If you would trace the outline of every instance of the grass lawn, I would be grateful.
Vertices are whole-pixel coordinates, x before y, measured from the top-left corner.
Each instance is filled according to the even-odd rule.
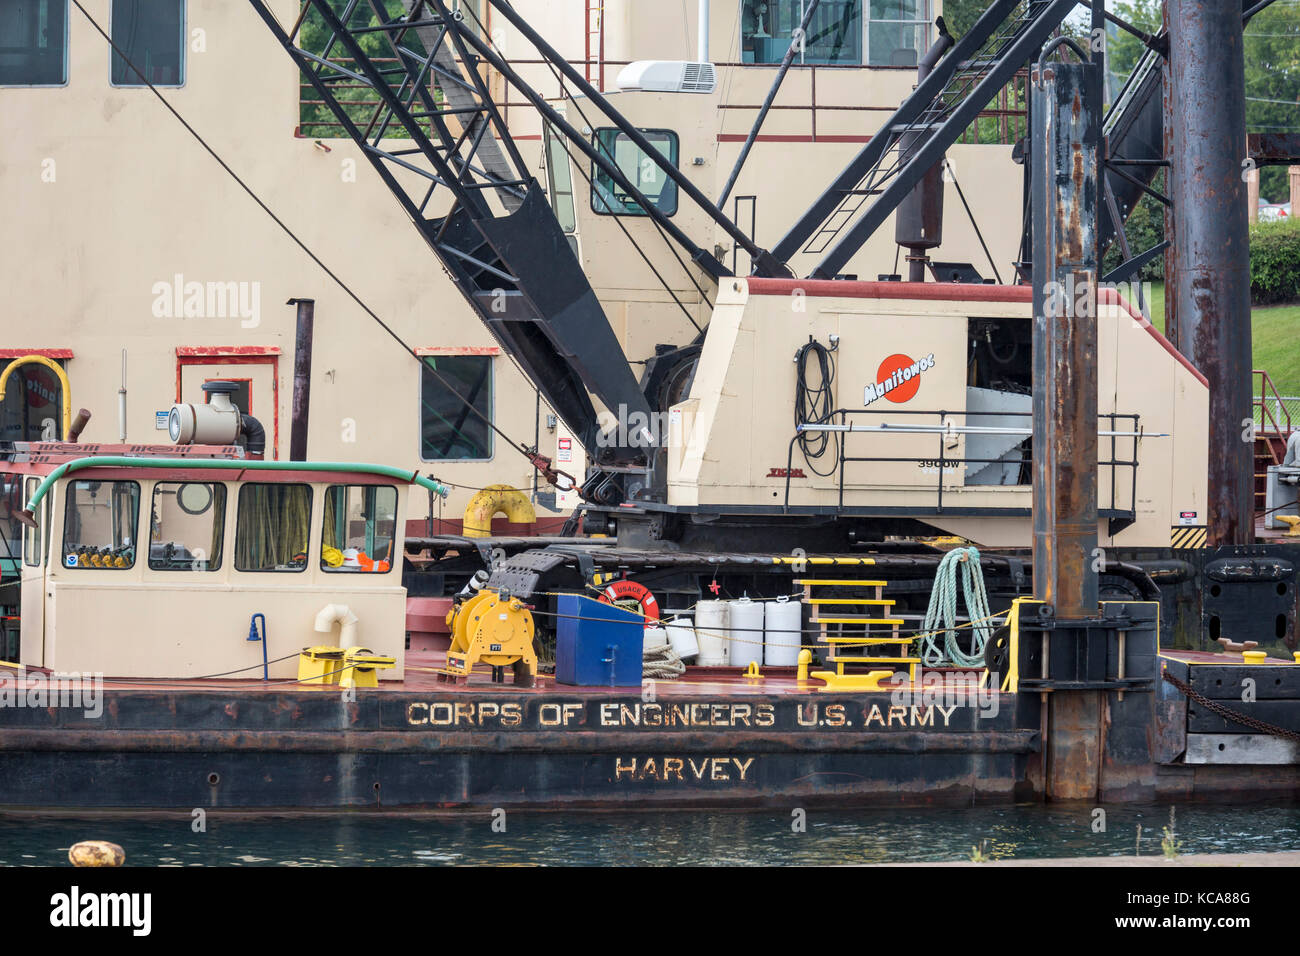
[[[1256,307],[1252,313],[1253,368],[1267,371],[1281,395],[1300,395],[1300,305],[1288,305]],[[1149,310],[1152,323],[1163,332],[1164,326],[1164,283],[1152,283]]]

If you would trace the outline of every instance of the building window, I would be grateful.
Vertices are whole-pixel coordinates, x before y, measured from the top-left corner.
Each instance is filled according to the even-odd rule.
[[[425,356],[421,380],[421,459],[427,461],[466,460],[486,460],[492,457],[492,431],[488,424],[491,419],[493,402],[492,361],[490,356],[472,355]]]
[[[61,86],[67,84],[68,38],[68,0],[3,0],[0,4],[0,86]]]
[[[111,10],[111,33],[113,41],[126,57],[111,50],[111,81],[113,86],[136,87],[146,85],[127,61],[134,65],[149,83],[155,86],[181,86],[184,82],[185,18],[184,0],[113,0]]]
[[[929,44],[929,0],[870,0],[870,18],[867,28],[868,63],[877,66],[916,66]]]
[[[226,487],[219,483],[191,482],[159,482],[154,487],[151,511],[151,530],[148,567],[153,570],[174,571],[216,571],[221,566],[225,521]]]
[[[613,127],[595,130],[595,144],[604,156],[612,159],[627,179],[649,200],[666,215],[671,216],[678,210],[677,186],[650,156],[645,153],[623,132]],[[606,173],[594,167],[592,182],[592,207],[595,212],[606,215],[646,215],[645,211]],[[678,167],[678,136],[671,131],[648,129],[639,131],[674,167]]]
[[[296,572],[306,570],[311,504],[311,487],[300,484],[246,483],[240,488],[235,543],[235,568],[240,571]]]
[[[387,573],[392,567],[396,522],[397,492],[393,486],[337,485],[329,488],[325,494],[322,541],[321,568],[329,572]]]
[[[110,481],[79,480],[68,483],[64,521],[63,563],[66,568],[128,569],[134,566],[136,545],[135,532],[138,522],[140,487],[135,481]]]
[[[828,64],[862,64],[862,0],[822,0],[812,15],[802,50],[796,56],[795,63]],[[805,0],[744,0],[742,11],[742,62],[764,64],[780,63],[788,49],[794,32],[800,25],[804,16]]]

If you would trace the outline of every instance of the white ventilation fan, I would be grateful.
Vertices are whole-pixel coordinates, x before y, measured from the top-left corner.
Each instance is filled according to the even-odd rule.
[[[621,90],[630,91],[636,90],[661,92],[712,93],[716,86],[716,72],[713,64],[705,62],[645,60],[633,62],[621,70],[615,82]]]

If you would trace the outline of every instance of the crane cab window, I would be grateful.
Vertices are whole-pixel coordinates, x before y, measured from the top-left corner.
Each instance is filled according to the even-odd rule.
[[[64,567],[123,570],[133,567],[135,560],[140,488],[135,481],[110,481],[79,480],[68,483],[64,523],[62,558]]]
[[[603,156],[611,158],[630,183],[634,186],[663,213],[670,216],[676,213],[678,204],[677,186],[657,163],[620,130],[613,128],[603,128],[595,130],[595,145]],[[646,211],[610,176],[598,167],[593,167],[591,208],[597,213],[604,215],[647,215]],[[678,166],[679,141],[676,133],[668,130],[647,129],[639,131],[674,167]]]
[[[304,484],[244,483],[239,491],[235,544],[235,567],[237,571],[278,572],[299,572],[306,569],[312,493],[310,486]]]
[[[151,528],[148,565],[151,570],[176,571],[216,571],[221,566],[225,518],[226,487],[219,483],[193,482],[158,482],[154,487],[151,508]]]
[[[361,573],[384,573],[390,570],[394,561],[393,546],[395,537],[397,498],[396,490],[393,486],[336,485],[327,489],[324,502],[321,567],[326,572]]]

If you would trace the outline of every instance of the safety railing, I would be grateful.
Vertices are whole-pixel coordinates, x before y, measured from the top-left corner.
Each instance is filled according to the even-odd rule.
[[[791,480],[795,473],[795,456],[801,437],[826,433],[828,442],[835,442],[836,455],[835,470],[822,477],[834,476],[838,489],[837,514],[846,512],[846,465],[868,463],[911,463],[936,475],[934,514],[944,513],[945,479],[957,474],[964,480],[967,465],[1019,465],[1018,479],[1012,486],[1032,486],[1032,411],[982,411],[839,409],[817,422],[799,425],[788,446],[783,511],[790,512]],[[1134,521],[1139,440],[1144,436],[1137,413],[1099,413],[1099,489],[1109,489],[1109,502],[1099,502],[1099,517]],[[935,456],[903,455],[848,455],[849,435],[893,436],[934,434],[938,442]],[[1026,440],[1000,457],[990,458],[951,455],[949,444],[956,437],[981,435],[1023,436]],[[970,424],[969,420],[1010,419],[1024,419],[1024,426]],[[963,490],[1008,485],[963,484]],[[1122,506],[1118,497],[1127,491],[1127,506]],[[879,487],[862,493],[879,494]],[[880,416],[889,416],[894,422],[881,421]]]
[[[1258,387],[1252,400],[1253,406],[1259,411],[1255,416],[1256,423],[1262,432],[1270,431],[1283,437],[1289,436],[1292,430],[1292,421],[1291,412],[1286,401],[1279,393],[1267,371],[1256,368],[1251,374],[1258,379]],[[1270,393],[1272,397],[1272,407],[1269,400]],[[1269,448],[1272,452],[1272,442]]]

